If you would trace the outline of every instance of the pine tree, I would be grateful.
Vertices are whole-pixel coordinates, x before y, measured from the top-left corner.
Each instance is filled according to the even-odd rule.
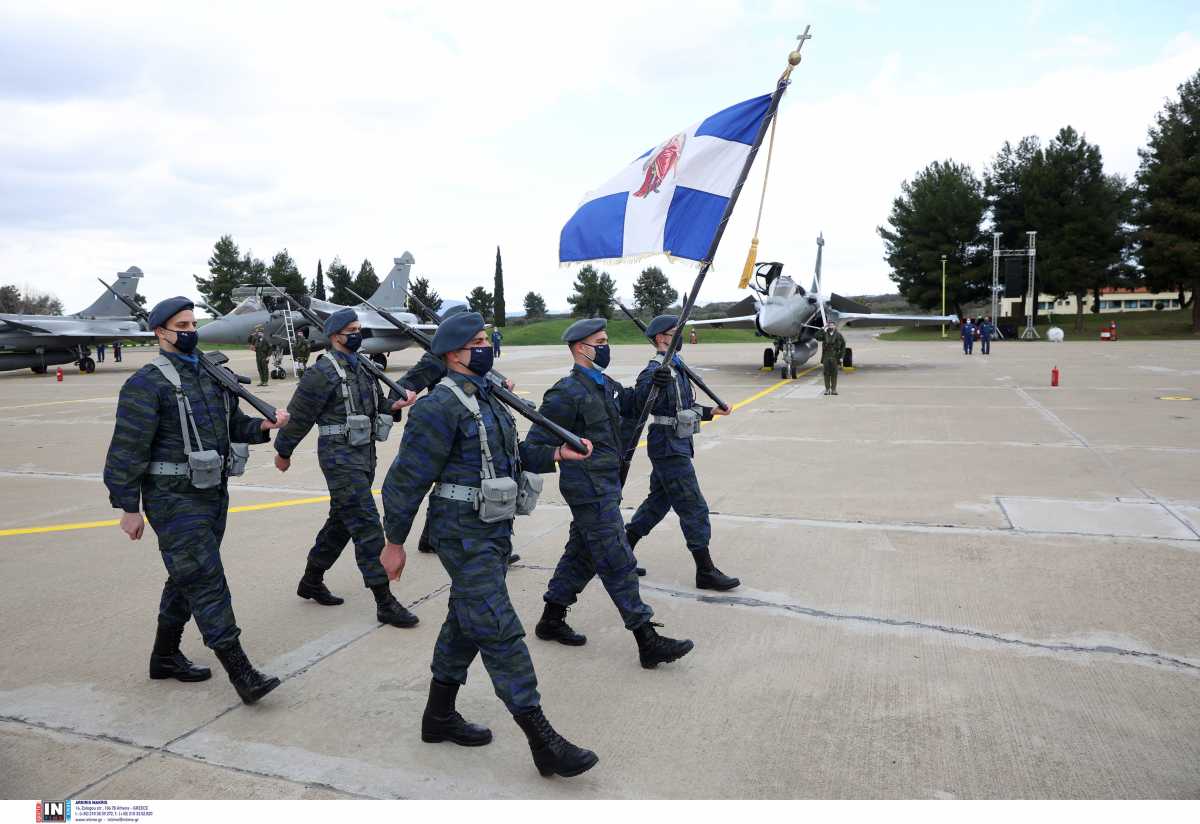
[[[634,286],[634,297],[637,308],[646,313],[652,318],[662,314],[678,299],[678,293],[670,284],[666,276],[659,267],[653,266],[645,269],[641,272]]]
[[[270,283],[295,296],[303,295],[306,290],[306,284],[288,250],[285,248],[273,256],[271,264],[267,267],[266,275]]]
[[[241,282],[245,285],[265,285],[269,283],[267,275],[267,265],[261,260],[253,257],[252,253],[248,251],[242,258],[241,263],[243,273]]]
[[[322,263],[319,258],[316,277],[311,290],[311,297],[321,300],[326,300],[326,293],[323,274]]]
[[[505,304],[502,266],[500,248],[497,246],[494,280],[494,285],[495,325],[501,327],[506,326]]]
[[[364,299],[370,300],[379,287],[380,281],[370,260],[364,259],[352,285],[353,290]],[[355,299],[353,303],[359,303]]]
[[[353,277],[347,267],[341,262],[340,257],[335,257],[328,270],[330,290],[330,302],[345,306],[355,304],[359,302],[349,293],[348,288],[352,288]]]
[[[607,272],[598,272],[589,264],[581,268],[573,285],[575,292],[567,299],[572,308],[572,315],[587,317],[601,316],[607,319],[612,318],[612,308],[616,293],[616,283]]]
[[[1141,163],[1137,173],[1138,195],[1136,210],[1138,257],[1145,270],[1147,281],[1152,287],[1179,289],[1181,305],[1185,305],[1185,288],[1191,288],[1192,332],[1200,335],[1200,219],[1200,75],[1199,71],[1178,88],[1179,100],[1168,101],[1149,130],[1147,147],[1139,152]]]
[[[467,297],[468,305],[471,311],[478,312],[482,315],[485,322],[491,322],[493,317],[494,309],[494,298],[492,294],[480,286],[476,286]]]
[[[221,313],[226,313],[232,310],[236,304],[232,297],[232,290],[244,283],[245,270],[240,252],[232,237],[226,233],[217,241],[208,262],[210,277],[206,278],[193,275],[197,290],[206,302]]]
[[[990,268],[981,226],[987,204],[980,182],[968,165],[947,161],[932,163],[901,186],[902,194],[894,200],[888,221],[890,228],[878,227],[877,231],[884,241],[886,260],[893,269],[889,276],[898,285],[900,294],[911,304],[927,310],[940,309],[942,298],[942,255],[948,257],[946,287],[947,306],[961,317],[964,305],[988,295],[990,288]]]
[[[546,305],[542,296],[534,292],[530,291],[525,296],[523,305],[524,305],[526,320],[539,320],[544,318],[546,314]]]
[[[429,280],[424,277],[416,277],[409,284],[409,293],[421,302],[426,307],[433,312],[439,312],[444,303],[437,292],[431,288]],[[433,322],[433,318],[413,304],[408,308],[424,322]]]

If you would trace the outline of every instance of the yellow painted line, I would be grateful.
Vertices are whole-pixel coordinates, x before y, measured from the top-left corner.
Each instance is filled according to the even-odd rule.
[[[105,400],[113,402],[117,401],[117,395],[113,395],[94,398],[87,398],[64,400],[4,407],[0,407],[0,411],[40,407],[76,403],[94,402]]]
[[[1159,396],[1158,399],[1166,401],[1191,401],[1195,399],[1190,396]]]
[[[119,519],[106,520],[0,530],[0,537],[15,536],[111,527],[119,525]],[[240,505],[228,508],[230,513],[250,512],[329,502],[330,496],[326,495],[255,504]],[[793,379],[781,379],[774,384],[733,405],[732,409],[737,410],[766,396],[789,384],[794,383]],[[817,368],[811,367],[798,374],[797,378],[803,377]],[[638,443],[638,448],[644,448],[647,443],[646,439]],[[376,495],[382,494],[380,490],[371,490]],[[713,423],[716,419],[701,424]]]

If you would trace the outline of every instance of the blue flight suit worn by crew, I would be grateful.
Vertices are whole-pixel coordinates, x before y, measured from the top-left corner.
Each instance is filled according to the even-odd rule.
[[[990,345],[992,337],[995,331],[995,328],[991,321],[985,320],[979,326],[981,349],[981,354],[986,355],[990,355]]]
[[[974,323],[968,320],[962,324],[961,333],[964,354],[972,355],[975,329]]]

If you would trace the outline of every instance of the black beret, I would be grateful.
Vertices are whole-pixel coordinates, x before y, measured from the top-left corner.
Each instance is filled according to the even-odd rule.
[[[477,312],[458,313],[450,318],[444,320],[438,327],[432,340],[431,353],[438,356],[463,348],[483,329],[485,325],[482,315]]]
[[[158,327],[162,327],[175,315],[182,311],[189,309],[194,309],[194,303],[185,297],[178,296],[163,300],[154,306],[148,317],[148,324],[151,331]]]
[[[572,344],[600,331],[606,329],[607,322],[606,319],[602,318],[592,318],[580,320],[569,326],[562,335],[562,341]]]

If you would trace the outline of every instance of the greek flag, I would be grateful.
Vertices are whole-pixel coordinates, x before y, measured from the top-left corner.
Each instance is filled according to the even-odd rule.
[[[770,105],[771,94],[735,104],[676,134],[641,155],[607,183],[588,194],[562,230],[560,238],[560,264],[585,261],[628,262],[657,254],[700,262],[706,253]]]

